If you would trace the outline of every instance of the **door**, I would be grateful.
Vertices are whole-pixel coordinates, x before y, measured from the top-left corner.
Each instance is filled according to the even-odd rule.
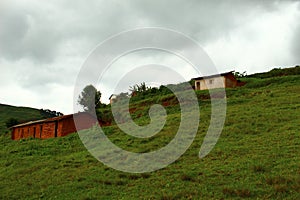
[[[42,138],[42,133],[43,127],[44,126],[40,125],[40,138]]]
[[[57,137],[58,129],[58,121],[55,121],[55,137]]]
[[[196,84],[196,90],[200,90],[200,81],[197,81]]]

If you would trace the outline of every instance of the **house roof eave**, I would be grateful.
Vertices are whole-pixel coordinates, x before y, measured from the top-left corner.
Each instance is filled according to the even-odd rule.
[[[217,74],[206,76],[194,78],[191,80],[201,80],[211,78],[223,76],[225,76],[233,73],[235,71],[228,71],[230,72],[220,73],[222,74]]]

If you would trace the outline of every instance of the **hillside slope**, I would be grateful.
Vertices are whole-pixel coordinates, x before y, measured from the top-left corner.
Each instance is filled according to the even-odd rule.
[[[247,77],[258,78],[272,78],[280,76],[296,75],[300,75],[300,67],[298,64],[298,66],[286,68],[275,68],[267,72],[252,74],[247,76]]]
[[[180,159],[166,168],[154,172],[142,174],[133,174],[116,171],[104,165],[89,154],[81,142],[77,134],[73,134],[66,137],[46,140],[33,139],[17,141],[11,141],[8,135],[0,136],[0,179],[5,181],[0,181],[0,199],[36,199],[40,198],[51,199],[239,199],[243,198],[260,199],[300,199],[300,90],[300,75],[259,79],[253,77],[243,78],[247,83],[244,87],[226,90],[227,96],[227,114],[224,128],[217,144],[208,156],[200,160],[198,156],[199,150],[210,121],[210,101],[207,97],[207,91],[198,92],[201,119],[198,133],[192,145]],[[115,125],[103,128],[107,136],[117,145],[127,150],[135,152],[149,152],[163,147],[174,137],[180,121],[180,109],[170,93],[163,96],[149,98],[134,102],[131,108],[135,109],[132,114],[138,124],[147,124],[150,119],[146,116],[149,106],[147,102],[162,102],[166,99],[174,102],[166,105],[168,120],[162,132],[148,139],[137,139],[124,134]]]
[[[0,134],[2,134],[7,131],[5,123],[8,119],[13,118],[17,119],[19,122],[23,122],[33,120],[41,119],[42,117],[42,116],[39,109],[32,108],[26,107],[18,107],[9,105],[1,104],[0,105]]]

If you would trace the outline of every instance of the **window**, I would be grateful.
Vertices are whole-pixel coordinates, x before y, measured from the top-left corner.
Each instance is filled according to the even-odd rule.
[[[213,84],[213,80],[209,80],[209,84]]]

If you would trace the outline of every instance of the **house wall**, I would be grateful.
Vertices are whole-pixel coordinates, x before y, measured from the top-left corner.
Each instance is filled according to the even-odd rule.
[[[61,136],[65,136],[71,133],[77,132],[76,131],[76,130],[73,117],[72,118],[62,119],[64,120],[60,121],[60,124],[59,122],[61,129]]]
[[[43,128],[43,124],[38,124],[37,127],[38,133],[37,131],[36,138],[42,138]]]
[[[57,137],[61,137],[64,136],[63,133],[63,124],[61,120],[59,121],[57,121]]]
[[[34,138],[39,137],[40,130],[38,124],[33,124],[35,125],[28,126],[28,128],[29,132],[28,137],[33,137]]]
[[[225,86],[226,88],[230,88],[237,87],[237,81],[233,74],[229,74],[225,76]]]
[[[238,81],[232,73],[229,73],[224,76],[218,77],[207,78],[199,80],[195,80],[195,90],[204,90],[217,88],[221,88],[223,87],[228,88],[232,88],[242,86],[246,84],[245,82]]]
[[[195,80],[195,86],[196,90],[204,90],[217,88],[221,88],[225,86],[225,79],[222,75],[221,77],[215,77],[198,80]]]
[[[19,139],[32,137],[35,138],[41,138],[41,131],[40,124],[33,124],[31,125],[27,125],[19,127],[17,127],[13,128],[12,133],[12,139],[15,140],[19,140]]]
[[[87,129],[98,123],[97,119],[92,116],[88,114],[82,113],[83,114],[75,115],[70,117],[54,120],[56,121],[46,121],[34,124],[24,125],[25,126],[14,127],[12,130],[12,134],[11,138],[14,140],[18,140],[23,138],[27,138],[31,137],[44,139],[56,137],[60,137],[68,135],[68,134],[76,132],[78,130]],[[74,118],[76,121],[76,126],[75,128]]]
[[[32,137],[35,138],[39,138],[43,139],[55,137],[55,122],[43,122],[45,123],[40,123],[18,127],[13,128],[12,133],[12,139],[15,140],[19,140],[19,139]]]
[[[51,138],[55,137],[55,122],[44,122],[43,125],[41,137],[41,139]]]
[[[16,128],[13,128],[12,132],[12,136],[11,139],[15,140],[19,140],[21,137],[20,129]]]
[[[76,128],[78,131],[81,130],[90,128],[96,124],[99,124],[98,119],[89,114],[82,114],[80,115],[76,115],[74,116],[74,120],[76,123]]]
[[[110,100],[110,104],[111,104],[115,102],[117,98],[116,97],[112,97],[108,100]]]
[[[84,114],[76,115],[71,118],[67,118],[63,119],[61,123],[62,125],[62,135],[60,136],[65,136],[71,133],[73,133],[84,129],[88,129],[95,125],[97,123],[99,123],[98,120],[91,115],[83,113]],[[76,121],[76,125],[75,127],[75,123]]]
[[[28,138],[30,137],[30,126],[25,126],[27,127],[24,127],[22,131],[23,131],[22,135],[23,133],[23,137]]]
[[[37,124],[36,127],[36,131],[35,138],[41,138],[42,136],[43,129],[43,125],[41,124]]]
[[[24,126],[26,127],[19,128],[15,128],[13,131],[13,138],[18,139],[20,139],[24,137],[28,137],[28,126]]]

